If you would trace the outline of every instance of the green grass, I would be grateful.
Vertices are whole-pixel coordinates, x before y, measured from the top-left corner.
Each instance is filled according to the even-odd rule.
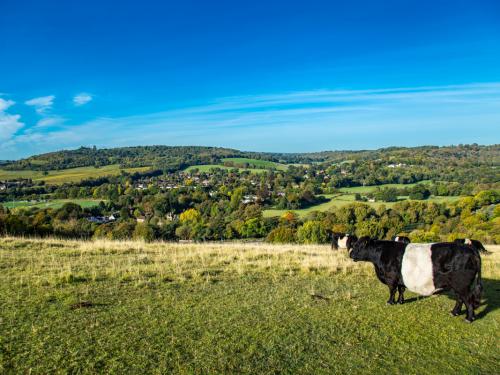
[[[417,183],[407,184],[387,184],[368,186],[363,186],[344,188],[340,188],[339,191],[355,194],[356,193],[364,194],[369,193],[374,191],[378,188],[390,188],[388,187],[402,189],[400,188],[410,187],[414,186],[418,184],[423,184],[431,182],[429,180],[425,180]]]
[[[66,203],[75,203],[79,205],[83,208],[88,208],[93,207],[98,205],[102,200],[86,199],[57,199],[53,200],[49,200],[45,202],[36,202],[16,201],[6,202],[2,203],[3,206],[10,209],[17,208],[51,208],[56,209],[62,207]]]
[[[270,209],[263,210],[264,217],[272,217],[281,216],[288,211],[292,211],[302,218],[306,217],[311,213],[315,211],[325,212],[333,209],[337,209],[355,202],[355,194],[324,194],[323,196],[330,200],[329,201],[303,209],[292,210]],[[432,196],[424,202],[435,202],[440,203],[456,201],[462,197],[456,196]],[[396,204],[398,202],[387,202],[378,201],[374,202],[362,202],[374,208],[377,208],[383,205],[386,207],[390,207]],[[399,201],[408,199],[408,197],[398,196]]]
[[[412,293],[407,293],[408,304],[386,307],[387,288],[377,281],[371,265],[351,262],[344,251],[332,252],[328,246],[280,246],[249,244],[220,244],[190,245],[98,242],[94,243],[6,238],[0,242],[0,373],[159,374],[223,373],[232,374],[295,374],[318,373],[351,374],[498,374],[500,306],[500,248],[490,248],[493,254],[483,258],[483,274],[485,285],[485,302],[477,311],[479,319],[471,325],[448,315],[454,302],[445,295],[416,299]]]
[[[226,161],[230,161],[236,164],[242,164],[247,163],[249,166],[249,168],[238,168],[215,164],[191,166],[183,170],[188,173],[194,169],[197,169],[201,172],[208,172],[212,169],[218,168],[226,170],[237,169],[241,172],[242,171],[249,171],[252,173],[262,173],[266,172],[266,168],[275,168],[279,170],[287,170],[287,165],[264,160],[255,159],[247,158],[223,158],[222,162]]]
[[[218,169],[216,168],[227,170],[237,169],[241,172],[242,171],[249,171],[252,173],[263,173],[267,171],[265,169],[247,168],[240,168],[228,167],[221,165],[211,164],[209,165],[201,165],[191,166],[184,169],[185,172],[189,172],[195,169],[197,169],[201,172],[210,172],[211,169]]]
[[[121,169],[119,165],[109,165],[98,168],[92,167],[83,167],[60,170],[54,170],[48,171],[48,175],[43,175],[42,171],[11,171],[0,169],[0,180],[6,180],[20,178],[30,178],[35,181],[44,181],[48,184],[56,185],[65,183],[78,182],[84,179],[118,175],[120,174],[122,170],[130,173],[147,171],[151,168],[149,167],[127,168]]]
[[[246,158],[226,158],[222,159],[223,162],[228,161],[230,161],[236,164],[240,164],[247,163],[249,166],[257,168],[276,168],[280,170],[285,170],[287,169],[287,165],[274,162],[265,160]]]

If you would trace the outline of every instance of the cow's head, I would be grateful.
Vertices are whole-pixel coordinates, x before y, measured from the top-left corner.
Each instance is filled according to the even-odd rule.
[[[370,259],[370,248],[369,250],[370,245],[373,240],[370,237],[367,236],[359,238],[352,247],[352,250],[349,251],[349,257],[355,261],[366,261]]]
[[[348,237],[346,243],[346,247],[349,252],[353,247],[354,245],[358,240],[358,238],[353,234],[349,234],[347,235]]]

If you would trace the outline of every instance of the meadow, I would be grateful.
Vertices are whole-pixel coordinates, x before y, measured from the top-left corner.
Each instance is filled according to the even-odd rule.
[[[204,165],[197,165],[188,167],[184,169],[184,172],[190,172],[195,169],[199,170],[201,172],[210,172],[210,170],[219,168],[220,169],[229,170],[236,169],[241,172],[242,171],[248,171],[252,173],[263,173],[267,171],[266,169],[250,168],[238,168],[215,164],[206,164]]]
[[[279,170],[285,170],[289,167],[285,164],[278,163],[271,161],[258,159],[246,158],[225,158],[221,160],[224,162],[228,161],[232,162],[236,164],[243,164],[245,163],[252,167],[259,168],[275,168]]]
[[[352,262],[344,251],[334,252],[324,245],[272,245],[261,243],[222,243],[189,244],[132,242],[43,240],[7,237],[0,240],[0,373],[27,373],[38,374],[55,373],[176,374],[199,373],[299,374],[314,373],[492,374],[498,373],[500,329],[500,246],[486,246],[493,253],[483,257],[484,300],[474,324],[465,324],[463,317],[451,318],[448,313],[455,303],[445,293],[424,299],[407,292],[407,304],[387,307],[387,288],[378,282],[370,265]]]
[[[53,185],[59,185],[64,183],[79,182],[85,179],[119,175],[123,171],[130,173],[141,172],[147,171],[151,167],[121,168],[118,164],[113,165],[109,165],[98,168],[92,167],[86,167],[72,168],[61,170],[49,170],[45,176],[42,171],[28,170],[11,171],[9,170],[0,169],[0,180],[9,180],[21,178],[27,179],[31,179],[34,181],[44,181],[48,184]]]
[[[20,201],[2,202],[2,206],[10,209],[21,208],[48,208],[57,209],[62,207],[66,203],[74,203],[79,205],[83,208],[88,208],[93,207],[98,205],[103,200],[89,199],[53,199],[55,200],[39,201]]]
[[[263,211],[263,217],[273,217],[280,216],[289,211],[296,213],[301,218],[305,218],[314,211],[325,212],[334,209],[339,208],[352,203],[355,202],[355,193],[348,193],[348,189],[357,189],[356,193],[361,190],[357,188],[347,188],[342,190],[344,193],[336,194],[322,194],[328,201],[302,209],[291,210],[279,209],[267,209]],[[437,202],[435,203],[452,202],[457,200],[461,197],[453,196],[432,196],[425,200],[427,202]],[[374,208],[382,206],[389,208],[398,202],[390,202],[376,201],[374,202],[362,202]],[[409,196],[399,196],[397,201],[407,200]],[[369,187],[361,187],[365,190],[364,193],[370,192]]]

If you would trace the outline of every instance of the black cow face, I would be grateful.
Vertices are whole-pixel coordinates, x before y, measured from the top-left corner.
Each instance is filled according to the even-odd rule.
[[[372,240],[368,237],[361,237],[353,246],[351,251],[349,253],[350,258],[354,260],[355,261],[366,261],[370,259],[370,254],[369,245],[371,241]]]

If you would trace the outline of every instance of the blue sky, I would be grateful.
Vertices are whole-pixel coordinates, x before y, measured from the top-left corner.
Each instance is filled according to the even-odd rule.
[[[27,1],[19,0],[0,3],[0,159],[11,159],[64,148],[96,145],[100,147],[153,144],[226,146],[244,150],[294,152],[346,149],[371,149],[393,145],[410,146],[427,144],[500,143],[500,1],[256,1],[248,2],[226,1]]]

